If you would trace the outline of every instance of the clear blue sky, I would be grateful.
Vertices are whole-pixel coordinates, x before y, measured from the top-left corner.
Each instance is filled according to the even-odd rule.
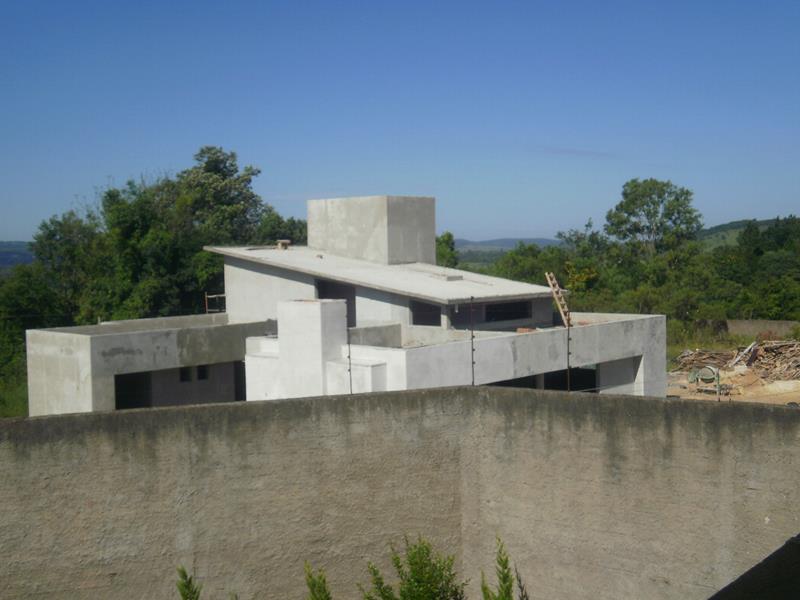
[[[29,239],[42,219],[96,201],[98,190],[142,176],[151,177],[187,168],[200,145],[219,145],[237,152],[241,162],[264,170],[254,188],[284,215],[303,216],[307,198],[388,193],[437,196],[437,227],[471,239],[552,236],[559,230],[582,226],[590,216],[598,224],[618,199],[622,184],[632,177],[661,177],[692,189],[707,224],[800,212],[800,5],[798,1],[463,2],[153,2],[7,1],[0,4],[0,239]]]

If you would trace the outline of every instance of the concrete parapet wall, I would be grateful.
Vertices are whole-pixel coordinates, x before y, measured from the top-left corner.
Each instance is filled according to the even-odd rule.
[[[60,413],[103,411],[115,410],[115,375],[168,369],[205,364],[226,363],[245,359],[245,337],[273,333],[278,329],[275,321],[226,324],[222,315],[198,316],[116,322],[101,325],[43,330],[28,330],[27,335],[27,359],[29,410],[31,416]]]
[[[727,320],[726,322],[728,333],[735,335],[754,336],[770,333],[774,336],[779,337],[789,336],[795,328],[800,327],[800,322],[796,321],[778,320]]]
[[[255,402],[0,421],[0,598],[173,598],[176,564],[195,570],[208,597],[303,597],[303,561],[326,569],[336,598],[354,597],[355,583],[367,581],[366,560],[377,558],[384,567],[387,542],[421,533],[458,557],[457,567],[471,580],[470,597],[477,597],[480,570],[491,572],[495,535],[501,536],[536,598],[705,598],[776,548],[800,528],[797,510],[800,481],[800,411],[775,406],[681,401],[490,388],[452,388],[274,402]]]

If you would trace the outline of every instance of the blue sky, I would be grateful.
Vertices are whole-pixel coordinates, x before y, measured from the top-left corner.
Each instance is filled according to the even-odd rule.
[[[601,225],[606,211],[618,201],[622,183],[635,176],[668,179],[695,191],[695,202],[709,225],[741,218],[763,218],[800,212],[800,1],[653,2],[379,2],[43,2],[32,0],[0,3],[0,239],[29,239],[43,218],[92,203],[103,188],[143,176],[148,179],[188,167],[197,148],[210,143],[238,152],[240,162],[263,169],[254,188],[284,215],[304,216],[306,198],[388,193],[437,196],[437,229],[474,239],[552,236],[559,230],[580,227],[590,218]]]

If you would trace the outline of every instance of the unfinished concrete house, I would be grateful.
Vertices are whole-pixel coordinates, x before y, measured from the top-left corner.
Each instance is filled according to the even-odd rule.
[[[607,393],[662,396],[666,394],[664,316],[572,313],[572,327],[566,328],[554,312],[550,288],[435,265],[435,198],[376,196],[308,201],[308,247],[282,242],[276,247],[207,247],[224,258],[226,314],[114,322],[92,326],[29,331],[27,336],[30,415],[100,411],[171,404],[273,399],[476,384],[488,384],[545,389],[577,389]]]

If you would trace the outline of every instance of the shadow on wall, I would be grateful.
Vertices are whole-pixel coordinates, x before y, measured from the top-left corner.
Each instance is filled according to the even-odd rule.
[[[751,600],[755,599],[784,600],[795,600],[800,597],[800,534],[789,540],[780,548],[711,597],[709,600]]]

